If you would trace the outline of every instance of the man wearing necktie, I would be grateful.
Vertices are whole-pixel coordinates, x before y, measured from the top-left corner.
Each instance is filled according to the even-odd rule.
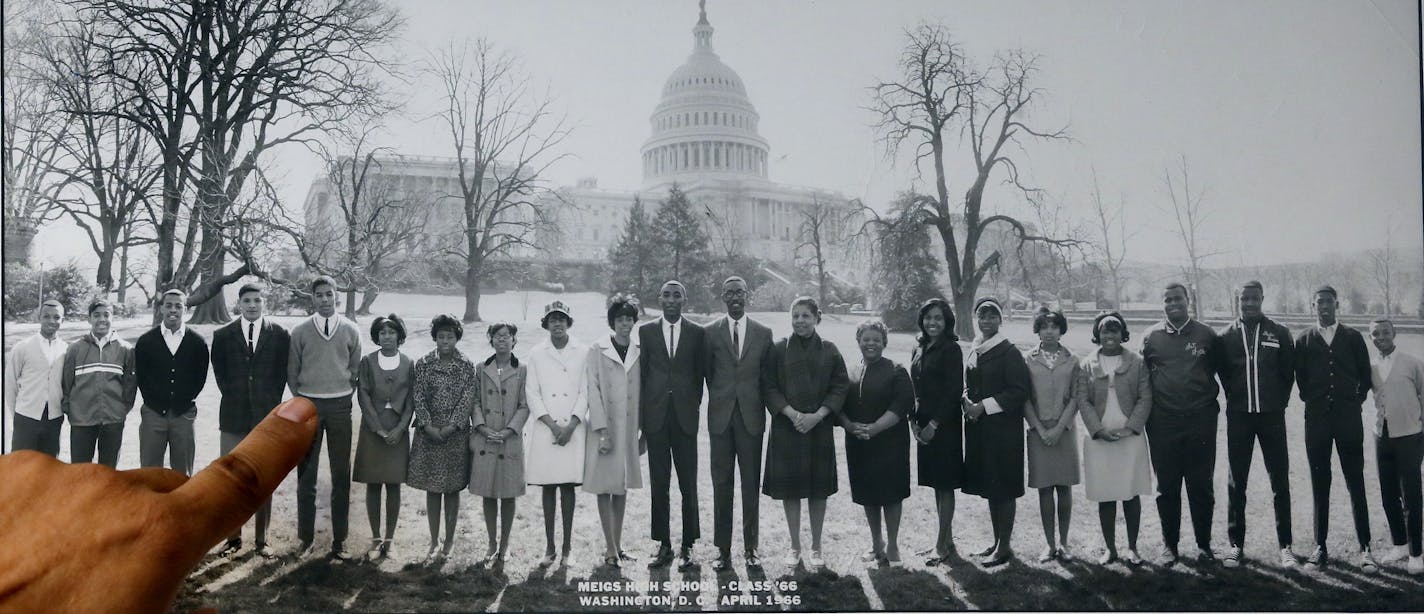
[[[731,553],[734,490],[737,474],[741,476],[741,487],[744,555],[748,569],[761,567],[758,550],[760,482],[763,439],[767,416],[760,389],[760,377],[763,355],[773,343],[770,329],[746,316],[748,293],[747,282],[734,275],[723,282],[721,296],[728,314],[706,328],[708,412],[711,475],[714,492],[714,543],[719,552],[713,569],[723,573],[732,569]]]
[[[220,454],[225,455],[235,448],[281,399],[286,386],[290,335],[286,329],[264,317],[265,304],[262,286],[248,283],[240,288],[237,300],[241,317],[213,332],[212,363],[215,380],[221,394],[219,412]],[[270,499],[255,514],[255,553],[265,558],[273,557],[273,553],[266,541],[266,531],[270,518],[271,506]],[[237,553],[242,545],[240,528],[220,549],[219,556],[226,557]]]
[[[662,317],[638,327],[640,345],[646,353],[641,365],[641,425],[647,445],[652,496],[652,518],[651,537],[660,544],[648,567],[657,568],[668,566],[673,558],[670,542],[670,492],[671,474],[675,466],[682,500],[682,547],[679,554],[679,570],[686,571],[695,567],[691,553],[693,545],[700,535],[696,489],[697,433],[705,370],[705,332],[702,327],[682,317],[681,311],[686,299],[686,289],[680,282],[673,280],[665,283],[660,290],[659,300],[663,313]]]

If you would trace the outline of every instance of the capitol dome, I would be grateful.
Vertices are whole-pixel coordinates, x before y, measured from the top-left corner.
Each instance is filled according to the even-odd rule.
[[[757,132],[759,117],[739,75],[713,52],[712,39],[713,30],[703,9],[693,30],[694,47],[686,62],[673,71],[664,84],[661,100],[650,117],[651,135],[642,148],[645,187],[709,175],[766,177],[769,144]]]

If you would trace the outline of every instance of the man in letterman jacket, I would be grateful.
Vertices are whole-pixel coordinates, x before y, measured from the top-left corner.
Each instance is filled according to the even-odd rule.
[[[1316,291],[1314,304],[1319,324],[1302,333],[1296,340],[1296,376],[1300,396],[1305,404],[1305,444],[1312,485],[1314,524],[1316,547],[1305,563],[1315,568],[1326,565],[1328,557],[1326,542],[1330,510],[1329,501],[1332,475],[1330,465],[1332,446],[1339,452],[1339,461],[1351,502],[1356,535],[1360,547],[1359,564],[1364,571],[1373,571],[1378,567],[1369,550],[1370,529],[1363,471],[1363,428],[1361,408],[1371,388],[1370,358],[1363,336],[1360,332],[1336,321],[1337,293],[1333,287],[1326,285]]]
[[[194,426],[197,410],[194,400],[205,386],[209,364],[209,348],[201,335],[182,324],[187,296],[182,290],[170,289],[160,297],[160,325],[141,335],[134,344],[134,351],[138,386],[143,398],[140,431],[140,463],[142,467],[161,467],[167,450],[171,469],[192,476],[195,451]]]
[[[1262,314],[1263,286],[1259,281],[1249,281],[1241,286],[1238,300],[1242,317],[1220,333],[1224,363],[1219,375],[1227,398],[1228,509],[1227,513],[1229,548],[1222,562],[1226,567],[1238,567],[1242,561],[1246,524],[1246,493],[1255,445],[1258,440],[1271,486],[1281,567],[1293,568],[1298,562],[1291,549],[1292,537],[1289,468],[1285,413],[1294,379],[1294,345],[1288,329]]]

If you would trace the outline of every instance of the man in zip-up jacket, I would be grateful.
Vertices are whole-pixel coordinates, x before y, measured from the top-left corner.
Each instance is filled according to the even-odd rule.
[[[1294,346],[1288,329],[1262,314],[1263,286],[1259,281],[1249,281],[1241,286],[1238,299],[1242,317],[1220,333],[1224,362],[1220,375],[1227,399],[1228,507],[1227,516],[1230,547],[1223,560],[1225,567],[1238,567],[1242,561],[1246,524],[1246,491],[1255,445],[1258,439],[1271,486],[1281,567],[1294,567],[1298,562],[1291,549],[1292,537],[1288,450],[1285,420],[1285,411],[1295,377]]]
[[[93,460],[97,448],[99,462],[112,468],[116,467],[120,449],[126,416],[133,407],[137,392],[134,354],[130,346],[111,332],[112,305],[106,300],[97,299],[89,304],[87,311],[92,331],[74,342],[66,349],[61,379],[61,406],[70,423],[71,463],[87,463]]]
[[[192,475],[195,452],[194,422],[198,413],[194,401],[205,385],[209,366],[209,348],[201,335],[183,324],[187,296],[182,290],[171,289],[164,292],[160,299],[161,324],[138,337],[134,347],[139,388],[143,395],[140,432],[140,464],[144,467],[162,467],[166,449],[171,468],[186,475]]]
[[[1326,538],[1328,532],[1332,445],[1339,453],[1339,461],[1351,502],[1357,540],[1361,549],[1359,563],[1364,571],[1373,571],[1378,567],[1369,550],[1370,530],[1363,472],[1363,428],[1361,407],[1371,388],[1370,358],[1363,336],[1360,332],[1336,321],[1337,292],[1327,284],[1316,291],[1314,304],[1319,324],[1302,333],[1296,340],[1296,376],[1300,397],[1305,403],[1305,443],[1312,485],[1314,524],[1316,547],[1305,563],[1313,567],[1326,565],[1328,557]]]

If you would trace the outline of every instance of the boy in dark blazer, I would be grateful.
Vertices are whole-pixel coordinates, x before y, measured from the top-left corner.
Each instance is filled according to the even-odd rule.
[[[214,331],[211,360],[216,383],[222,395],[219,408],[220,454],[227,455],[281,400],[286,386],[290,335],[283,327],[265,318],[263,288],[255,284],[246,284],[239,290],[238,303],[242,317]],[[270,519],[271,505],[270,499],[255,514],[255,552],[266,559],[275,555],[266,542],[266,530]],[[218,554],[224,557],[237,553],[242,547],[240,527],[227,541]]]
[[[681,282],[670,280],[661,287],[659,298],[663,316],[640,326],[638,332],[645,357],[641,367],[641,424],[649,456],[648,464],[652,489],[652,539],[661,543],[648,568],[661,568],[671,563],[673,555],[670,545],[670,490],[671,474],[675,466],[682,499],[682,545],[679,555],[679,570],[686,571],[696,566],[691,557],[692,546],[700,535],[696,488],[697,434],[705,371],[705,332],[702,327],[682,317],[681,310],[686,299],[686,290]]]
[[[1305,403],[1305,443],[1314,500],[1314,523],[1316,547],[1305,563],[1315,568],[1327,564],[1328,556],[1326,541],[1328,530],[1332,445],[1339,451],[1339,461],[1351,502],[1357,539],[1361,549],[1359,563],[1364,571],[1374,571],[1377,567],[1369,548],[1370,530],[1363,472],[1363,428],[1361,408],[1371,387],[1370,357],[1363,336],[1360,332],[1336,321],[1337,293],[1333,287],[1326,285],[1316,291],[1314,304],[1319,324],[1302,333],[1295,342],[1296,378],[1300,396]]]
[[[140,464],[144,467],[161,467],[167,449],[171,468],[186,475],[192,475],[195,451],[194,422],[198,411],[194,401],[206,384],[210,350],[201,335],[183,324],[187,296],[182,290],[172,289],[162,293],[160,306],[161,322],[159,326],[141,335],[135,343],[134,350],[138,387],[143,397],[140,432]]]
[[[711,474],[714,493],[714,543],[719,550],[714,569],[719,572],[730,571],[732,567],[730,554],[733,519],[734,484],[739,469],[741,480],[744,554],[748,568],[760,567],[758,551],[760,481],[763,441],[767,416],[759,387],[763,357],[773,343],[770,329],[746,316],[747,284],[741,277],[733,276],[723,282],[722,299],[727,309],[727,315],[706,327],[708,411]]]

